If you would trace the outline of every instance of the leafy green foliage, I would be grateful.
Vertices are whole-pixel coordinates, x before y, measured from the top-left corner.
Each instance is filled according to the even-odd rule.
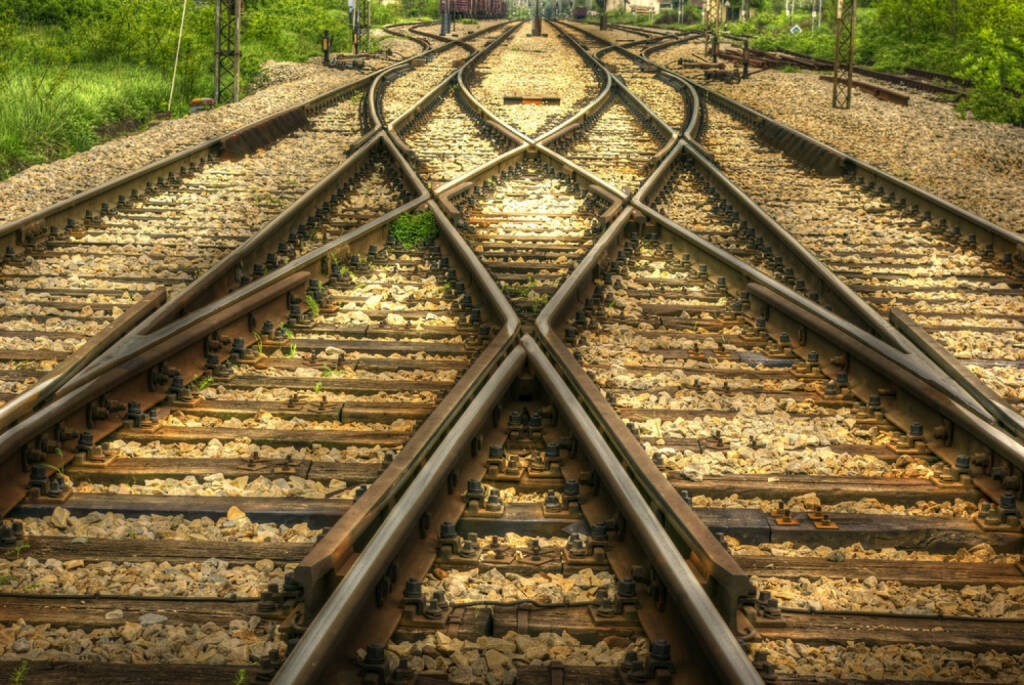
[[[976,118],[1024,124],[1024,0],[874,0],[858,10],[855,61],[882,70],[899,72],[906,68],[918,68],[971,80],[974,85],[958,105],[962,112],[970,111]],[[730,23],[725,30],[730,33],[752,36],[751,47],[763,49],[790,49],[830,61],[834,55],[834,3],[825,3],[825,14],[821,30],[810,30],[810,16],[806,11],[787,17],[781,13],[783,0],[764,0],[761,11],[748,21]],[[794,35],[788,31],[795,23],[804,30]]]
[[[0,179],[30,165],[85,149],[118,131],[146,125],[156,113],[166,110],[183,3],[166,0],[0,0]],[[351,36],[345,4],[329,0],[248,0],[242,22],[242,75],[245,86],[258,81],[260,65],[269,59],[302,61],[320,52],[320,36],[325,28],[332,33],[335,51],[351,50]],[[212,94],[213,2],[187,2],[172,115],[187,114],[189,99]]]
[[[415,249],[436,236],[438,232],[436,220],[432,212],[428,211],[414,213],[403,213],[393,220],[390,227],[390,233],[404,249]]]

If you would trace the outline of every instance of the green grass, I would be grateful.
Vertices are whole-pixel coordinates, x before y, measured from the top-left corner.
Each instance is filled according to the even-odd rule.
[[[101,128],[113,123],[127,122],[130,129],[150,121],[152,113],[166,106],[167,90],[159,72],[146,66],[122,66],[106,67],[94,64],[79,64],[56,70],[42,65],[27,65],[0,82],[0,178],[4,178],[28,165],[59,158],[90,147],[103,139]]]
[[[145,126],[167,108],[182,3],[169,0],[0,0],[0,180],[30,165],[66,156],[131,129]],[[242,90],[257,82],[261,66],[267,59],[301,61],[320,54],[320,36],[325,28],[331,32],[335,52],[351,50],[351,37],[345,5],[334,0],[248,0],[242,21]],[[212,95],[213,2],[188,2],[179,68],[171,110],[172,117],[186,115],[190,99]],[[437,12],[436,2],[406,0],[374,12],[374,25],[403,21],[403,11],[418,16]]]

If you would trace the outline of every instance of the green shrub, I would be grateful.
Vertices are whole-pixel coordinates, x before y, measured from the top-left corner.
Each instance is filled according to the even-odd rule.
[[[435,218],[432,212],[428,211],[414,213],[403,213],[393,220],[390,227],[390,234],[406,249],[413,249],[423,244],[437,235],[438,231]]]

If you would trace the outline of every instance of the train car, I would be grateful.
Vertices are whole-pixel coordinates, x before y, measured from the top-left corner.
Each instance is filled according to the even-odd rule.
[[[449,0],[450,4],[450,10],[454,17],[458,18],[471,16],[472,6],[474,0]]]
[[[573,7],[572,16],[576,19],[584,19],[587,15],[587,8],[584,6]]]

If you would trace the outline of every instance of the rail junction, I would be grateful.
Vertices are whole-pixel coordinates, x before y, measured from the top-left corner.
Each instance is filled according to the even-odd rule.
[[[1024,376],[1016,352],[1024,343],[1024,238],[711,90],[688,52],[695,38],[664,29],[548,22],[485,21],[453,38],[427,22],[387,28],[399,47],[347,85],[0,226],[0,473],[0,678],[27,683],[607,683],[1020,682],[1024,677],[1024,480]],[[395,228],[414,219],[437,229],[413,238]]]

